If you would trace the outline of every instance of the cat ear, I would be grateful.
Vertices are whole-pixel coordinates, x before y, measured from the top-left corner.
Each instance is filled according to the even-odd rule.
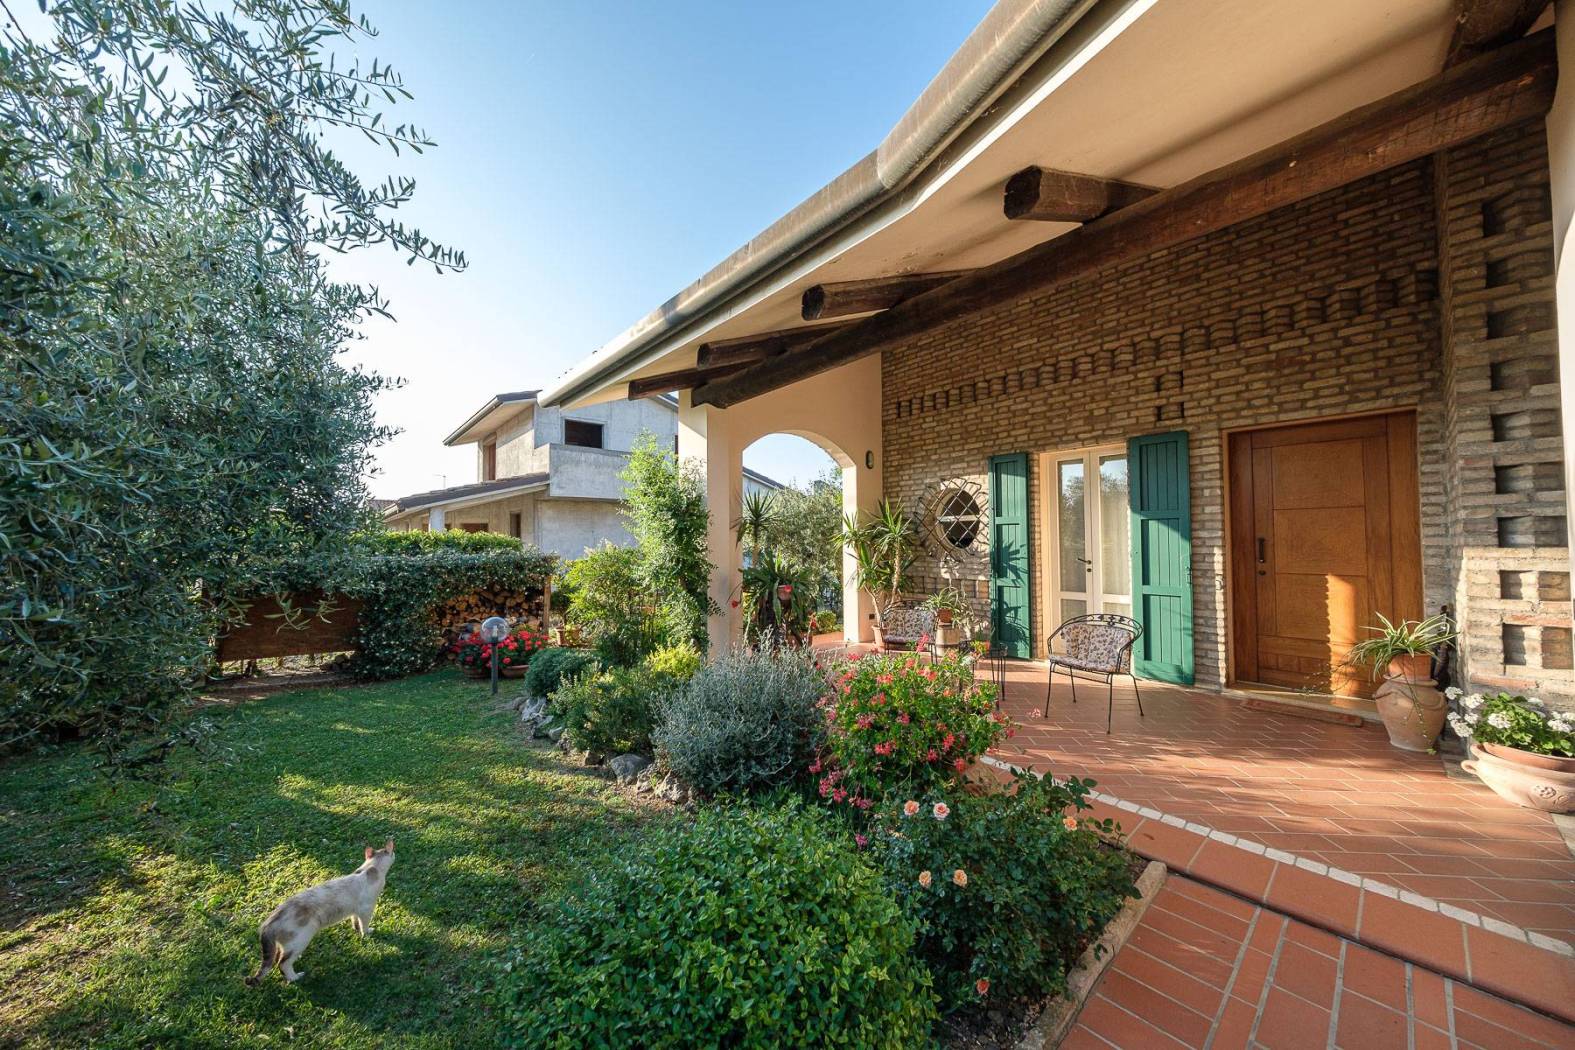
[[[385,851],[390,853],[394,851],[394,840],[390,837],[386,843],[384,849]]]
[[[365,847],[365,859],[370,860],[373,855],[373,849],[369,845]]]

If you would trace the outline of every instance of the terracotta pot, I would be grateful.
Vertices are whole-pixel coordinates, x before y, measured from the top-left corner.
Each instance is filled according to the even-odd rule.
[[[1470,749],[1473,757],[1462,764],[1462,768],[1478,777],[1500,797],[1519,806],[1559,814],[1575,811],[1575,759],[1538,754],[1502,745],[1473,743]]]
[[[1429,676],[1430,658],[1424,655],[1397,658],[1390,663],[1386,680],[1375,692],[1373,698],[1393,746],[1410,751],[1429,751],[1441,732],[1447,711],[1447,700]]]
[[[949,626],[953,623],[954,615],[953,610],[947,609],[942,609],[937,611],[937,621],[942,626]]]
[[[528,665],[511,665],[509,666],[500,666],[499,671],[499,677],[507,679],[522,679],[526,674],[528,669]]]
[[[474,679],[486,679],[490,678],[490,670],[485,667],[477,667],[461,665],[460,668],[463,674],[468,677]]]
[[[1427,654],[1414,654],[1395,657],[1389,662],[1386,675],[1391,678],[1400,677],[1416,681],[1431,680],[1431,656]]]

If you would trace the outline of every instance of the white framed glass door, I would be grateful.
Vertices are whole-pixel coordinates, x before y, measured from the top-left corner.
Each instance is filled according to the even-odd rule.
[[[1050,456],[1053,487],[1048,517],[1053,529],[1050,620],[1052,628],[1072,617],[1101,611],[1131,616],[1131,559],[1129,543],[1129,501],[1126,447],[1111,446]]]

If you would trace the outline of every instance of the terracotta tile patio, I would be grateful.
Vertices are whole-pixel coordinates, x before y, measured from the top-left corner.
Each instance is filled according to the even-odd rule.
[[[1240,698],[1151,683],[1141,685],[1146,716],[1140,719],[1130,685],[1117,685],[1113,732],[1105,735],[1106,691],[1098,682],[1080,688],[1075,706],[1063,676],[1046,711],[1043,666],[1021,664],[1010,673],[1004,708],[1022,727],[1000,757],[1053,775],[1093,778],[1104,793],[1270,848],[1374,879],[1445,904],[1568,942],[1575,941],[1575,860],[1550,817],[1509,805],[1474,780],[1450,778],[1440,757],[1395,750],[1377,723],[1355,727],[1248,709]],[[1219,863],[1241,864],[1240,856],[1222,854]]]
[[[1266,1048],[1336,1047],[1357,1050],[1397,1047],[1557,1048],[1571,1045],[1570,1027],[1417,965],[1381,953],[1181,877],[1171,875],[1090,996],[1062,1048]]]

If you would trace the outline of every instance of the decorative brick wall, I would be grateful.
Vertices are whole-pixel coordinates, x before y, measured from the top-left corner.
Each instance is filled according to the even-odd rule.
[[[1447,414],[1445,486],[1450,508],[1449,572],[1455,588],[1451,599],[1466,630],[1465,668],[1475,686],[1533,693],[1566,702],[1572,698],[1570,584],[1554,307],[1552,231],[1545,138],[1535,128],[1505,131],[1440,156],[1435,165],[1442,298],[1441,327]]]
[[[1479,492],[1483,475],[1514,491],[1492,503],[1508,544],[1471,562],[1498,586],[1500,566],[1515,567],[1524,592],[1511,616],[1545,616],[1559,554],[1551,540],[1563,495],[1543,489],[1560,477],[1556,379],[1536,362],[1552,354],[1551,332],[1528,331],[1551,317],[1551,284],[1537,267],[1552,268],[1547,222],[1523,223],[1513,202],[1547,193],[1542,127],[1534,122],[1454,153],[1436,176],[1433,160],[1420,161],[978,317],[946,325],[883,358],[883,413],[886,495],[911,504],[937,479],[972,478],[982,483],[989,455],[1061,451],[1122,442],[1137,434],[1186,429],[1191,442],[1195,656],[1198,683],[1217,687],[1225,681],[1227,636],[1224,533],[1224,432],[1230,429],[1385,410],[1416,409],[1419,434],[1425,604],[1429,611],[1459,602],[1463,507],[1446,500],[1446,492]],[[1462,346],[1444,354],[1440,315],[1487,312],[1481,299],[1441,309],[1435,178],[1450,180],[1459,196],[1470,182],[1502,187],[1512,198],[1484,261],[1468,262],[1464,243],[1452,252],[1452,289],[1465,289],[1464,268],[1494,268],[1494,330],[1488,376],[1467,373]],[[1538,451],[1497,471],[1466,411],[1446,412],[1446,389],[1463,399],[1472,383],[1537,393],[1523,414],[1497,420],[1506,441]],[[926,556],[916,565],[915,591],[929,591],[949,580],[974,594],[984,611],[988,565],[982,560],[947,566]],[[1032,633],[1039,651],[1050,621],[1045,604],[1046,523],[1036,512],[1032,536]],[[1479,619],[1471,627],[1474,654],[1505,644],[1504,625]],[[1525,652],[1557,650],[1559,637],[1537,622],[1521,638]],[[1030,501],[1042,511],[1050,483],[1031,455]],[[1490,619],[1496,607],[1477,604],[1473,610]]]

